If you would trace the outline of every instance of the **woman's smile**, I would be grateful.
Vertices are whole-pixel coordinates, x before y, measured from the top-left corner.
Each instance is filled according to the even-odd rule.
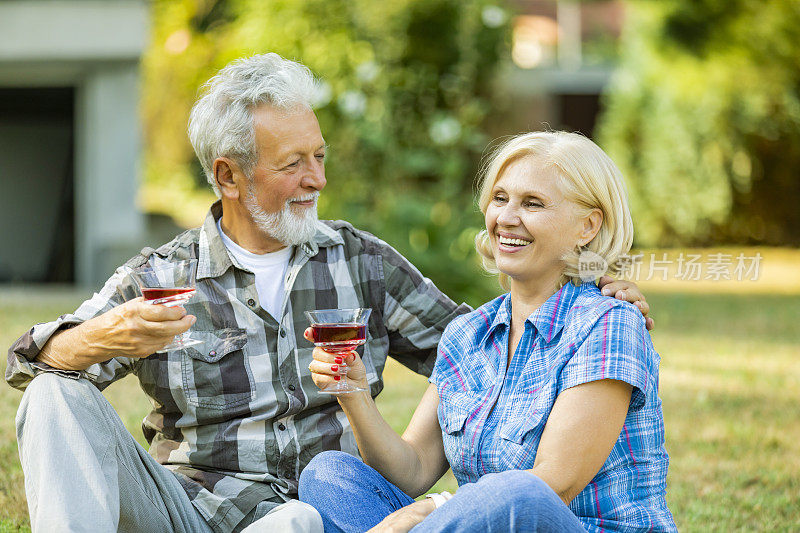
[[[505,253],[515,253],[524,249],[533,242],[532,239],[527,238],[504,232],[498,232],[498,251]]]

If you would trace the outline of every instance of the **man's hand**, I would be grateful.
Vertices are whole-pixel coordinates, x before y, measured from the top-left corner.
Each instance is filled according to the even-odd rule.
[[[54,367],[69,370],[82,370],[95,363],[104,361],[117,356],[125,356],[135,358],[146,357],[167,345],[175,336],[188,330],[196,320],[195,316],[187,315],[183,307],[168,307],[144,303],[144,299],[140,297],[124,303],[100,315],[77,326],[54,335],[41,351],[37,360]]]
[[[425,500],[419,501],[402,508],[390,514],[378,524],[368,531],[368,533],[406,533],[421,522],[431,513],[435,510],[435,504],[431,499],[427,498]]]
[[[92,336],[96,341],[101,338],[100,347],[110,353],[131,357],[146,357],[169,343],[175,335],[185,332],[195,323],[195,317],[187,314],[184,308],[147,304],[141,297],[124,303],[97,317],[92,325],[95,331]]]
[[[603,295],[612,296],[620,300],[627,301],[635,305],[646,319],[646,326],[648,330],[652,330],[654,326],[654,320],[648,316],[650,309],[645,297],[636,284],[630,281],[618,281],[609,276],[603,276],[598,280],[598,285]]]

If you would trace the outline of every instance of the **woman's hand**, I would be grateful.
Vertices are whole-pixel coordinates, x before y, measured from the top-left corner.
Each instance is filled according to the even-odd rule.
[[[626,301],[635,305],[640,311],[645,318],[647,330],[652,330],[654,327],[654,320],[648,316],[650,309],[644,295],[636,284],[632,281],[616,280],[609,276],[602,276],[598,281],[598,286],[601,290],[602,294],[606,296],[612,296],[620,300]]]
[[[406,533],[421,522],[431,513],[435,510],[435,504],[429,497],[424,500],[418,501],[390,514],[378,524],[368,531],[368,533]]]
[[[315,384],[322,389],[341,379],[347,379],[351,385],[365,390],[369,390],[366,374],[366,368],[357,353],[353,351],[333,353],[326,351],[322,348],[316,347],[313,351],[313,360],[309,366]],[[306,339],[313,342],[311,328],[307,328],[303,334]]]

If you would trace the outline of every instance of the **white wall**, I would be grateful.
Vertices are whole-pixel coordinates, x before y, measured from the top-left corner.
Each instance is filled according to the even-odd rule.
[[[138,62],[148,37],[148,11],[146,0],[1,0],[0,5],[0,87],[71,86],[76,88],[75,125],[76,274],[79,284],[94,285],[108,277],[114,267],[137,250],[144,238],[144,218],[136,206],[141,142],[138,110],[139,90]],[[0,213],[4,225],[10,222]]]
[[[139,249],[145,231],[144,220],[135,203],[139,180],[140,130],[137,110],[138,96],[138,73],[135,67],[122,65],[97,70],[88,75],[78,87],[76,111],[76,231],[76,273],[78,280],[92,282],[106,279],[113,269]]]
[[[28,62],[41,61],[92,61],[138,59],[146,43],[148,14],[146,2],[137,0],[3,0],[0,4],[0,61]]]

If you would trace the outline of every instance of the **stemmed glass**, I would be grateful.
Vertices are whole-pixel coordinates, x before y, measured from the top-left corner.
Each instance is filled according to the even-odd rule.
[[[358,308],[354,309],[333,309],[310,311],[305,312],[311,324],[313,343],[331,354],[354,351],[357,347],[365,343],[368,319],[372,309]],[[320,390],[321,393],[334,394],[357,392],[367,390],[350,384],[347,380],[347,365],[343,363],[339,365],[338,375],[346,377]]]
[[[167,307],[180,306],[195,294],[197,259],[190,259],[177,262],[141,267],[132,271],[131,275],[138,285],[146,303],[153,305],[163,305]],[[177,350],[203,343],[203,341],[190,338],[188,330],[182,334],[176,335],[171,343],[160,350],[162,351]]]

